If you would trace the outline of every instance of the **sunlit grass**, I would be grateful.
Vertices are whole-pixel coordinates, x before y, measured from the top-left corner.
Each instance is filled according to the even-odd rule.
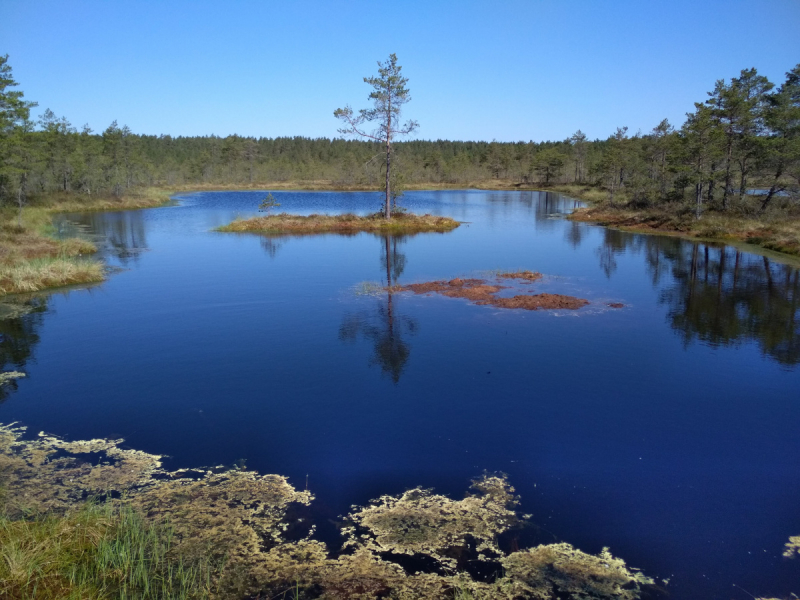
[[[151,523],[131,509],[106,503],[101,505],[90,504],[65,515],[51,514],[13,520],[0,514],[0,597],[11,600],[33,598],[46,600],[59,598],[104,599],[184,599],[207,598],[211,591],[211,566],[207,563],[188,563],[175,552],[174,533],[168,522]]]
[[[14,264],[8,265],[0,264],[0,295],[16,293],[35,292],[43,289],[84,283],[97,282],[104,280],[104,272],[103,267],[99,262],[70,257],[60,257],[58,258],[41,258],[19,261]]]
[[[775,210],[758,216],[734,212],[708,211],[698,220],[690,206],[683,206],[635,209],[624,207],[613,207],[602,204],[577,211],[568,218],[579,221],[594,222],[604,225],[637,232],[654,233],[675,233],[688,237],[755,244],[767,249],[793,255],[800,255],[800,219]]]
[[[258,217],[242,220],[236,220],[229,224],[218,228],[218,231],[229,232],[286,233],[300,234],[337,232],[342,233],[366,232],[389,233],[445,232],[454,229],[461,224],[452,218],[429,215],[417,215],[406,213],[396,214],[390,219],[386,219],[379,213],[362,217],[352,214],[334,215],[336,216],[320,215],[300,216],[283,213],[277,215]]]
[[[0,210],[0,295],[24,292],[33,292],[53,287],[101,281],[105,278],[100,263],[85,260],[81,257],[95,253],[98,249],[90,241],[78,238],[56,239],[52,222],[54,214],[61,212],[73,212],[93,210],[125,210],[161,206],[169,201],[169,191],[153,188],[144,188],[120,197],[98,197],[79,194],[58,193],[32,198],[29,206],[23,207],[22,211],[9,207]]]

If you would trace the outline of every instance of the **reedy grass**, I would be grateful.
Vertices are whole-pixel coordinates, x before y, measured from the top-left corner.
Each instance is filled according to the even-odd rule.
[[[46,600],[58,598],[141,600],[169,599],[184,600],[206,598],[211,594],[211,565],[207,562],[187,563],[176,551],[174,535],[168,522],[151,523],[127,506],[109,503],[89,504],[63,515],[51,513],[17,520],[0,515],[0,597],[12,600],[31,598]]]
[[[91,242],[79,238],[55,239],[52,221],[53,215],[58,212],[73,212],[93,210],[124,210],[161,206],[169,201],[169,191],[153,188],[145,188],[121,197],[97,197],[75,194],[52,194],[32,198],[29,206],[24,207],[21,212],[15,208],[7,207],[0,210],[0,295],[24,292],[33,292],[53,287],[101,281],[105,278],[100,263],[85,260],[80,257],[94,253],[98,250]]]
[[[217,228],[217,231],[228,232],[283,233],[307,234],[312,233],[353,233],[357,232],[396,233],[447,232],[461,225],[454,219],[426,214],[420,215],[401,213],[393,215],[391,219],[386,219],[379,213],[366,216],[358,216],[351,213],[335,216],[314,214],[307,216],[301,216],[282,213],[277,215],[257,217],[243,220],[236,220],[227,225]]]
[[[104,279],[104,268],[99,262],[71,257],[59,257],[57,258],[39,258],[17,262],[13,264],[0,264],[0,295],[19,293],[33,292],[48,288],[85,283],[98,282]]]

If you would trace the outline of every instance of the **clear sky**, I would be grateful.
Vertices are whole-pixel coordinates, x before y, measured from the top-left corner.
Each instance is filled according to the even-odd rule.
[[[717,79],[735,77],[742,68],[755,67],[777,84],[800,59],[800,0],[588,0],[331,2],[293,1],[72,1],[0,0],[0,54],[9,54],[15,77],[28,100],[38,101],[37,117],[46,107],[80,127],[85,123],[100,132],[115,119],[138,133],[182,135],[337,136],[333,109],[350,103],[356,109],[367,106],[368,87],[361,79],[376,72],[376,62],[396,52],[413,96],[403,116],[420,121],[419,139],[562,140],[580,128],[592,138],[605,138],[621,124],[646,133],[665,117],[678,126],[695,101],[702,101]]]

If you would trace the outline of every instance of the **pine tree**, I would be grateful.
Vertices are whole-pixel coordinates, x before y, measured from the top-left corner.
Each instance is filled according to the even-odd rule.
[[[8,63],[8,55],[0,56],[0,199],[11,196],[16,196],[17,203],[21,207],[25,200],[29,175],[34,162],[28,134],[32,128],[29,118],[31,109],[37,103],[25,101],[23,92],[9,89],[19,85],[14,79],[11,67]]]
[[[397,63],[396,54],[391,54],[385,63],[378,62],[378,77],[365,77],[363,81],[374,88],[368,98],[373,101],[373,109],[363,109],[356,115],[349,105],[334,111],[334,116],[343,121],[346,125],[338,131],[345,135],[355,135],[378,142],[385,147],[385,192],[384,215],[387,220],[391,217],[391,165],[392,143],[396,136],[409,134],[419,126],[416,121],[408,121],[403,125],[399,125],[402,106],[411,100],[409,91],[406,87],[408,79],[401,75],[401,68]],[[365,130],[363,125],[377,121],[377,128],[370,132]]]

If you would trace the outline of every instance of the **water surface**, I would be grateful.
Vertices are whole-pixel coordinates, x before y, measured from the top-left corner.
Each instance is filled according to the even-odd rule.
[[[169,468],[246,461],[247,468],[284,475],[315,492],[322,523],[373,497],[423,485],[458,497],[482,471],[506,472],[538,526],[535,542],[567,541],[591,553],[605,547],[653,577],[668,578],[672,598],[747,598],[733,584],[756,594],[783,595],[800,590],[800,564],[780,558],[787,537],[800,534],[800,435],[800,342],[798,269],[771,257],[668,237],[633,235],[563,219],[577,202],[559,195],[534,192],[408,192],[403,201],[410,210],[449,216],[467,222],[454,232],[389,238],[369,234],[277,237],[215,233],[213,228],[254,212],[264,192],[211,192],[180,196],[180,205],[148,210],[70,216],[59,224],[65,235],[77,229],[99,240],[109,263],[121,270],[100,286],[31,299],[29,313],[0,321],[2,369],[21,368],[29,376],[4,390],[0,422],[16,421],[69,438],[124,437],[129,446],[169,456]],[[576,295],[592,302],[580,311],[512,311],[473,305],[464,300],[375,292],[377,285],[484,275],[496,269],[531,269],[547,275],[531,290]],[[273,192],[282,210],[299,213],[373,212],[381,199],[374,193]]]

